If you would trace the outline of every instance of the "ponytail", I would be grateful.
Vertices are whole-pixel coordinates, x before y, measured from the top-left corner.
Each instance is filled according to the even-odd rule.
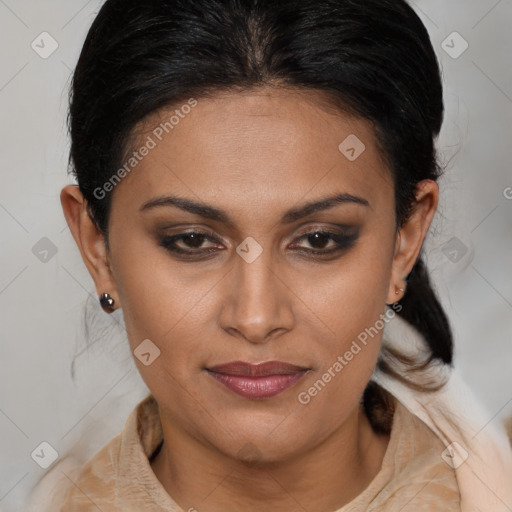
[[[432,286],[427,268],[420,256],[408,277],[406,293],[400,302],[402,307],[398,313],[402,317],[418,330],[424,337],[432,353],[432,358],[441,360],[444,364],[453,365],[453,337],[448,318]]]

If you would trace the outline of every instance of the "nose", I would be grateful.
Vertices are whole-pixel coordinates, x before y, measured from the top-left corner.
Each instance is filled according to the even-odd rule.
[[[228,291],[225,296],[220,317],[220,321],[223,328],[232,335],[254,344],[264,344],[289,331],[293,327],[294,317],[292,307],[292,300],[293,294],[284,276],[280,276],[279,270],[272,262],[272,257],[264,252],[253,263],[248,263],[241,258],[234,262],[235,267],[230,273],[230,277],[225,284]]]

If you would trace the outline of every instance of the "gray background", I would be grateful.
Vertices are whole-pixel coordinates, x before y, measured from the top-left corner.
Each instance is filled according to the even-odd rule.
[[[31,453],[45,440],[62,455],[80,440],[84,456],[91,455],[122,430],[128,415],[147,390],[136,369],[123,334],[121,312],[109,318],[97,307],[94,287],[64,220],[59,199],[60,188],[71,181],[66,174],[68,144],[65,121],[69,78],[88,29],[102,1],[95,0],[0,0],[0,109],[1,113],[0,190],[0,309],[1,325],[0,364],[0,507],[4,512],[20,510],[33,484],[45,472],[32,460]],[[512,413],[512,175],[511,166],[512,72],[511,57],[512,0],[420,0],[412,3],[428,29],[442,66],[445,88],[446,117],[439,145],[448,169],[441,185],[441,203],[424,248],[432,277],[451,320],[456,339],[456,367],[488,409],[490,422]],[[44,59],[30,46],[45,37],[44,50],[51,50],[50,39],[40,33],[47,31],[59,46],[53,54]],[[92,346],[86,351],[82,321],[85,307],[90,313]],[[76,383],[71,380],[70,365],[76,355]],[[464,40],[451,35],[456,30],[470,46],[459,56]]]

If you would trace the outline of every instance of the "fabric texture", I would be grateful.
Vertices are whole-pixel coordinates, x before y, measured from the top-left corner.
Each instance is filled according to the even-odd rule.
[[[501,512],[512,510],[512,450],[503,425],[489,421],[491,417],[476,400],[471,391],[457,374],[444,365],[429,370],[426,374],[434,379],[449,378],[448,383],[441,391],[430,393],[415,391],[376,369],[371,379],[392,395],[395,403],[390,440],[379,472],[365,490],[350,503],[335,512],[393,512],[450,511],[473,512]],[[73,465],[73,460],[65,459],[52,469],[34,492],[28,512],[85,512],[93,511],[112,512],[150,510],[156,512],[184,512],[167,493],[152,471],[149,460],[162,441],[162,430],[158,414],[158,404],[150,394],[136,406],[128,418],[123,431],[100,450],[84,465]],[[397,315],[384,327],[383,348],[390,346],[415,355],[426,353],[426,343],[417,330]]]

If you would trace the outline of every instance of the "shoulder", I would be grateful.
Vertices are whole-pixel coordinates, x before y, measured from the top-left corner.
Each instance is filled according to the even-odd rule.
[[[446,455],[446,449],[443,443],[427,425],[396,399],[390,439],[381,470],[382,479],[378,494],[372,500],[368,510],[372,512],[382,512],[400,510],[404,512],[415,512],[436,510],[449,511],[459,511],[461,498],[455,471]],[[438,508],[441,503],[443,508]]]
[[[60,512],[85,512],[98,507],[103,510],[102,506],[111,503],[115,491],[118,472],[117,463],[119,457],[121,441],[121,434],[114,438],[91,458],[81,469],[72,482],[64,496],[61,506]]]
[[[101,510],[105,512],[127,510],[131,507],[135,510],[142,510],[151,504],[153,510],[177,510],[174,505],[155,476],[150,466],[149,458],[162,440],[162,430],[159,420],[158,405],[151,394],[137,405],[128,418],[123,431],[100,450],[85,464],[65,496],[63,504],[59,512],[87,512]]]
[[[120,486],[125,476],[136,470],[141,459],[144,463],[145,449],[154,449],[154,443],[158,442],[160,431],[152,427],[153,423],[148,423],[148,418],[154,419],[157,413],[155,400],[150,396],[138,403],[127,419],[123,430],[89,458],[84,456],[84,445],[89,439],[86,435],[80,446],[76,446],[74,450],[60,460],[41,478],[32,491],[28,501],[28,507],[25,512],[82,512],[101,509],[107,511],[120,493]]]
[[[441,440],[423,421],[401,405],[400,409],[402,413],[399,424],[400,437],[397,445],[396,456],[399,461],[397,465],[400,469],[400,477],[396,483],[396,487],[412,501],[407,504],[409,508],[420,505],[424,507],[429,504],[433,508],[436,504],[443,503],[447,510],[452,510],[447,504],[457,505],[456,511],[460,503],[460,493],[455,470],[448,450]]]
[[[83,512],[91,510],[92,505],[96,511],[102,496],[112,496],[113,485],[116,478],[115,458],[114,454],[119,452],[119,435],[101,449],[88,461],[84,464],[79,458],[72,455],[65,456],[50,470],[43,477],[36,485],[32,491],[24,512]]]
[[[82,469],[83,463],[78,457],[69,455],[63,458],[50,469],[44,475],[36,484],[32,490],[25,506],[25,512],[55,512],[62,505],[65,496],[73,482]]]

